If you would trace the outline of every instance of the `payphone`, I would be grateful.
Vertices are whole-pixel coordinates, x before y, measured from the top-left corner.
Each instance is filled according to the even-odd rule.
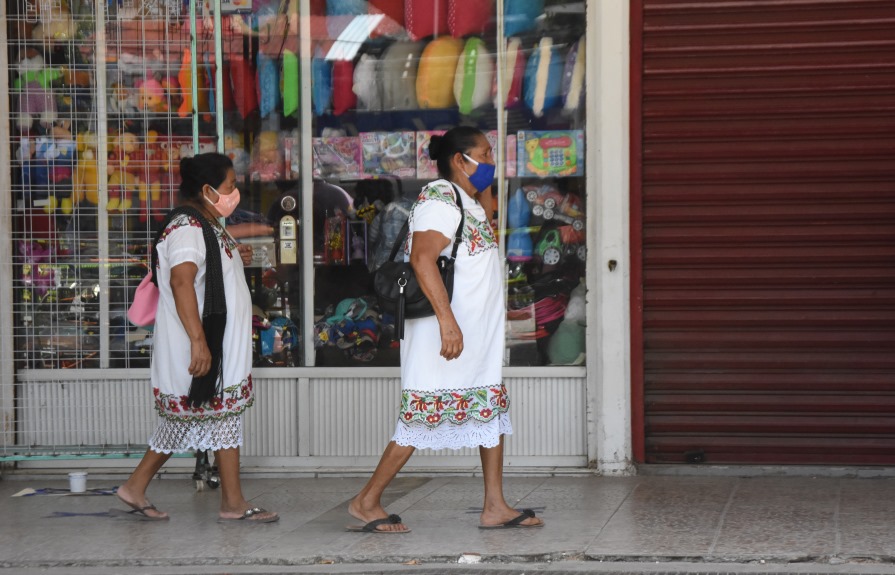
[[[284,195],[280,201],[280,205],[282,212],[278,224],[278,240],[279,262],[281,265],[298,264],[298,222],[293,214],[297,206],[297,202],[295,197],[291,195]]]

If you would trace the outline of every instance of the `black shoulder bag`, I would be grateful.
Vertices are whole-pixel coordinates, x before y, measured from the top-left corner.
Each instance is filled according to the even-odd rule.
[[[374,273],[374,290],[383,311],[393,314],[395,318],[395,337],[403,340],[404,330],[404,320],[433,316],[435,311],[418,283],[410,262],[393,261],[409,232],[409,219],[404,224],[395,241],[388,260]],[[462,238],[462,232],[465,220],[465,212],[458,191],[454,187],[454,197],[460,210],[460,222],[456,230],[451,257],[439,256],[436,263],[450,300],[452,296],[455,258]]]

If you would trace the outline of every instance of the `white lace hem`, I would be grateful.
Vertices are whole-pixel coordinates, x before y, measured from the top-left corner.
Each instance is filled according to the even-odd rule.
[[[241,416],[233,416],[215,420],[172,420],[162,417],[155,431],[148,441],[150,449],[158,453],[168,454],[199,450],[213,451],[241,447],[243,443],[243,428]]]
[[[501,435],[511,435],[513,431],[510,418],[508,413],[502,413],[495,418],[488,422],[482,422],[474,419],[470,419],[459,425],[446,422],[434,428],[429,427],[419,422],[407,423],[399,421],[392,440],[402,446],[412,446],[418,449],[456,449],[480,447],[491,448],[499,445]]]

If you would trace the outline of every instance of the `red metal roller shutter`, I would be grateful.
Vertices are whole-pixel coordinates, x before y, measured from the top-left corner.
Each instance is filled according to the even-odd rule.
[[[635,456],[648,463],[829,464],[895,464],[895,3],[891,0],[636,0],[632,5],[633,226],[634,378],[635,425],[643,424],[644,434],[635,438]]]

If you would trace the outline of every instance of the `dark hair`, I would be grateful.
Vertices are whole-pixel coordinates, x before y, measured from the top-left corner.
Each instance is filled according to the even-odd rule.
[[[182,199],[196,199],[202,194],[202,189],[205,185],[209,185],[216,189],[225,181],[229,170],[233,169],[233,163],[229,157],[219,153],[212,152],[197,155],[193,157],[185,157],[180,160],[180,168],[181,180],[179,192]]]
[[[467,126],[458,126],[448,131],[442,136],[432,136],[428,149],[429,158],[436,162],[439,175],[444,178],[450,178],[450,162],[455,153],[466,153],[477,145],[479,138],[485,138],[484,134],[478,129]]]

